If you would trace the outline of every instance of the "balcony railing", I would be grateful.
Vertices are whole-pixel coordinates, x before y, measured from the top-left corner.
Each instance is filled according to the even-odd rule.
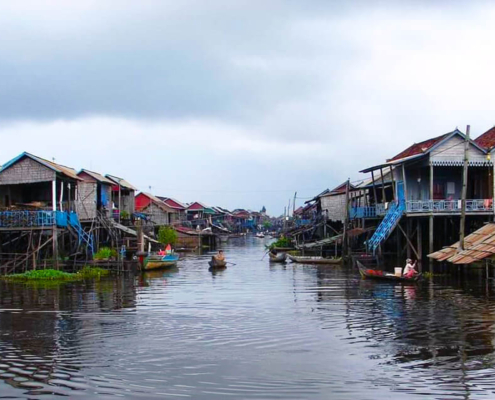
[[[41,227],[50,227],[52,226],[67,227],[67,213],[62,211],[40,210],[38,211],[0,211],[0,228],[18,228]]]
[[[408,200],[406,203],[406,213],[461,213],[461,200]],[[466,212],[493,212],[494,208],[492,199],[477,199],[473,200],[466,200]]]
[[[386,215],[387,209],[385,204],[377,204],[376,206],[356,207],[351,207],[349,210],[349,216],[351,219],[364,218],[374,218]]]

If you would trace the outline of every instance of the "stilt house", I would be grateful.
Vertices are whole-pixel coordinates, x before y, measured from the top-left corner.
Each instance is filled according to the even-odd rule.
[[[168,205],[158,197],[146,192],[140,192],[135,199],[135,209],[136,211],[147,215],[153,224],[161,226],[164,225],[171,225],[178,220],[178,212],[176,208],[173,208]]]
[[[111,217],[112,204],[111,206],[112,187],[114,184],[111,180],[96,172],[83,169],[76,175],[83,180],[78,184],[78,198],[76,204],[79,217],[82,221],[96,218],[98,214],[107,217]]]
[[[136,188],[124,179],[119,177],[108,174],[104,176],[109,179],[113,183],[112,190],[112,201],[114,208],[114,217],[120,218],[125,213],[129,218],[135,211],[135,193],[137,190]]]
[[[401,241],[406,242],[407,256],[421,260],[425,258],[426,252],[433,253],[435,249],[452,243],[452,234],[457,235],[461,210],[461,197],[465,139],[464,133],[457,129],[451,132],[412,145],[384,163],[366,169],[360,172],[372,172],[372,177],[379,171],[388,170],[392,172],[393,199],[386,208],[384,218],[367,244],[368,250],[374,252],[379,251],[392,232],[396,232],[397,249],[402,248]],[[493,164],[488,150],[482,146],[483,140],[468,141],[468,171],[466,213],[473,228],[482,224],[493,214]],[[423,237],[427,238],[427,250],[423,242]],[[372,193],[378,194],[377,188],[373,187]],[[376,201],[375,207],[384,206]]]

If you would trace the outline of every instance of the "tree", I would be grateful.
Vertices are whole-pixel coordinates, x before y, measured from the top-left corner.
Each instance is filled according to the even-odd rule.
[[[176,243],[177,239],[177,234],[175,230],[171,228],[166,226],[163,226],[159,228],[158,236],[158,240],[162,245],[167,246],[168,244],[172,245]]]
[[[267,229],[271,228],[272,224],[271,222],[267,220],[268,221],[264,221],[263,223],[263,227],[266,229]]]

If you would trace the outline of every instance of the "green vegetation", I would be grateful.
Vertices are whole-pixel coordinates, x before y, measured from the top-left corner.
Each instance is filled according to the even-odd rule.
[[[175,230],[171,228],[166,226],[163,226],[159,228],[158,237],[158,242],[165,246],[169,244],[172,245],[176,243],[177,239],[177,234]]]
[[[129,219],[129,212],[128,212],[124,210],[120,212],[120,218],[123,219]]]
[[[53,269],[33,270],[18,274],[13,274],[4,276],[1,278],[9,281],[28,282],[48,282],[46,281],[57,282],[78,281],[86,279],[93,279],[103,277],[109,275],[109,271],[104,269],[85,266],[82,270],[76,273],[69,273]]]
[[[267,247],[270,249],[274,248],[275,247],[292,247],[292,242],[289,238],[282,236],[282,237],[273,243],[272,243]]]
[[[264,221],[263,223],[263,227],[268,230],[269,229],[271,228],[272,224],[270,221]]]
[[[117,251],[108,247],[101,247],[98,252],[94,255],[94,259],[97,260],[107,260],[111,258],[117,258]]]

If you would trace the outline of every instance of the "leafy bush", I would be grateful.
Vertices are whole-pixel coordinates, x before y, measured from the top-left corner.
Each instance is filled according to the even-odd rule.
[[[177,232],[173,229],[169,227],[165,226],[163,226],[159,228],[158,237],[158,241],[165,246],[169,244],[172,245],[176,243],[177,239]]]
[[[108,247],[101,247],[98,252],[94,255],[94,259],[97,260],[104,260],[112,258],[117,258],[117,251]]]
[[[270,244],[269,248],[271,249],[275,247],[292,247],[292,242],[289,238],[282,236],[281,238],[274,242],[275,243]]]
[[[123,219],[129,219],[129,212],[125,211],[127,210],[122,210],[120,213],[120,218]]]
[[[29,282],[34,281],[56,281],[60,282],[67,281],[77,281],[86,279],[99,278],[109,275],[109,271],[104,269],[85,266],[83,269],[76,273],[69,273],[53,269],[35,270],[28,271],[24,273],[7,275],[2,277],[5,280]]]

